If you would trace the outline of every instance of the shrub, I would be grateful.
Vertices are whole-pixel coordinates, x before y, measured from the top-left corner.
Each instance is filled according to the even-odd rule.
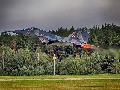
[[[25,76],[36,75],[49,75],[53,74],[53,62],[52,58],[51,58],[44,53],[42,53],[40,49],[36,49],[38,50],[35,52],[30,51],[26,48],[24,49],[20,49],[15,53],[11,48],[3,46],[1,50],[1,52],[5,51],[4,55],[2,55],[0,62],[0,75],[9,75],[20,76],[27,75]],[[74,75],[93,74],[110,73],[115,73],[119,74],[120,72],[120,66],[119,57],[115,56],[116,54],[107,50],[103,50],[105,51],[96,51],[90,55],[88,56],[87,54],[83,54],[80,59],[75,58],[71,56],[68,57],[63,59],[60,63],[59,60],[56,60],[56,74],[61,75]],[[37,54],[35,53],[39,53],[40,55],[38,61]],[[4,60],[4,68],[3,65],[3,58]]]

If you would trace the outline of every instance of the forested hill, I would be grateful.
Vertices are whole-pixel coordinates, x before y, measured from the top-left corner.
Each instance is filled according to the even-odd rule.
[[[51,33],[62,37],[66,37],[70,35],[71,33],[75,31],[75,28],[72,26],[70,29],[61,27],[59,28],[57,29],[59,30],[53,31],[55,30],[52,31],[48,31]]]
[[[100,26],[95,26],[92,28],[79,28],[79,30],[81,30],[89,32],[90,37],[89,39],[89,43],[91,44],[95,44],[93,45],[99,46],[103,48],[114,47],[120,47],[120,26],[119,26],[112,24],[105,24],[103,25],[99,27]],[[21,34],[13,36],[9,35],[7,35],[7,34],[3,32],[2,34],[1,32],[0,39],[0,44],[6,45],[10,45],[10,44],[13,40],[17,40],[15,41],[19,43],[17,44],[23,44],[21,45],[26,46],[30,44],[28,43],[35,43],[32,45],[36,44],[35,45],[39,43],[37,39],[38,39],[37,37],[33,37],[21,35]],[[49,31],[51,34],[56,35],[63,37],[68,37],[71,33],[75,31],[75,29],[72,25],[72,27],[68,29],[69,28],[64,28],[62,27],[55,31],[56,30],[50,31]]]
[[[85,28],[79,28],[79,29],[84,31],[84,30],[88,32],[89,32],[90,37],[89,39],[89,43],[92,44],[97,45],[95,46],[100,46],[104,48],[113,47],[120,47],[120,26],[119,26],[112,24],[106,24],[105,22],[105,24],[101,26],[97,26],[97,25],[92,28],[88,28],[84,27]],[[53,31],[51,33],[61,36],[66,37],[70,34],[75,31],[74,27],[73,26],[69,29],[65,28],[62,27],[57,29],[59,30]]]
[[[101,74],[105,73],[116,74],[120,74],[120,49],[118,48],[112,48],[115,47],[120,47],[120,26],[115,25],[111,24],[105,24],[100,27],[96,26],[92,28],[89,29],[85,28],[81,28],[81,30],[86,31],[86,29],[89,33],[90,37],[89,38],[89,42],[87,42],[96,46],[100,46],[100,48],[94,49],[82,49],[82,48],[78,46],[78,47],[67,45],[62,45],[60,46],[48,44],[44,44],[40,42],[38,37],[30,35],[26,35],[20,34],[12,35],[5,33],[1,33],[0,38],[0,75],[5,76],[11,75],[18,76],[23,76],[28,75],[26,76],[43,75],[52,75],[53,73],[53,66],[54,68],[53,61],[53,56],[56,55],[56,74],[59,75],[74,75]],[[73,27],[70,30],[66,29],[60,28],[56,31],[51,31],[51,33],[53,33],[62,37],[66,37],[70,34],[75,31]]]

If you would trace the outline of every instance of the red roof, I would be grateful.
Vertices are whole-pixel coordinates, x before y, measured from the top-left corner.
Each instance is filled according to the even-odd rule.
[[[91,45],[89,44],[82,44],[81,47],[84,48],[91,48]]]

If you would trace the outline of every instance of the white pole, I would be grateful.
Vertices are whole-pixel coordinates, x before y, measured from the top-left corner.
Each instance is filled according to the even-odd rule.
[[[41,54],[37,53],[37,58],[39,62],[40,59],[40,57],[39,59],[40,55]]]
[[[5,52],[3,51],[2,60],[3,68],[4,70],[4,56]]]
[[[54,76],[55,74],[55,66],[56,62],[55,64],[55,58],[54,61]]]
[[[55,76],[56,65],[55,67],[56,62],[55,62],[57,58],[56,59],[55,53],[53,57],[54,63],[54,72],[53,70]]]

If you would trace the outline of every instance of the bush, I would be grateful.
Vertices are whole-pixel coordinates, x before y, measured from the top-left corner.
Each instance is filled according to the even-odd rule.
[[[119,73],[120,69],[118,62],[116,65],[115,62],[117,60],[113,59],[113,58],[111,54],[110,53],[102,52],[95,52],[90,56],[85,55],[80,58],[81,59],[76,59],[72,57],[69,57],[63,60],[62,61],[62,62],[57,63],[57,74],[64,75],[78,75],[85,74],[83,75],[88,74],[96,74],[109,73],[113,73],[113,69],[114,71],[114,73]],[[85,56],[87,57],[84,57]]]
[[[3,55],[4,63],[4,69],[2,64],[3,62],[1,59],[0,64],[0,68],[1,72],[0,75],[12,75],[19,76],[28,75],[26,76],[33,75],[39,75],[52,74],[53,70],[51,69],[53,69],[53,65],[51,61],[50,63],[49,57],[45,57],[47,56],[39,51],[40,55],[40,60],[38,61],[36,53],[33,52],[28,50],[27,48],[23,49],[20,49],[16,52],[14,52],[11,48],[7,47],[2,47],[2,50],[6,53]]]
[[[36,49],[38,50],[35,52],[30,51],[26,48],[24,49],[20,49],[16,52],[14,52],[11,48],[7,47],[2,47],[1,52],[3,52],[4,50],[5,54],[1,57],[0,64],[0,75],[10,75],[19,76],[42,75],[49,75],[53,74],[53,63],[52,58],[51,58],[44,53],[42,53],[40,49]],[[115,73],[119,74],[120,72],[120,66],[119,57],[115,56],[116,54],[107,50],[103,50],[105,51],[96,51],[89,56],[87,54],[83,54],[80,59],[77,59],[71,56],[64,58],[60,63],[57,59],[56,62],[56,74],[61,75],[78,75],[93,74],[110,73]],[[36,53],[39,53],[39,61]],[[4,68],[3,65],[3,58],[4,60]]]

